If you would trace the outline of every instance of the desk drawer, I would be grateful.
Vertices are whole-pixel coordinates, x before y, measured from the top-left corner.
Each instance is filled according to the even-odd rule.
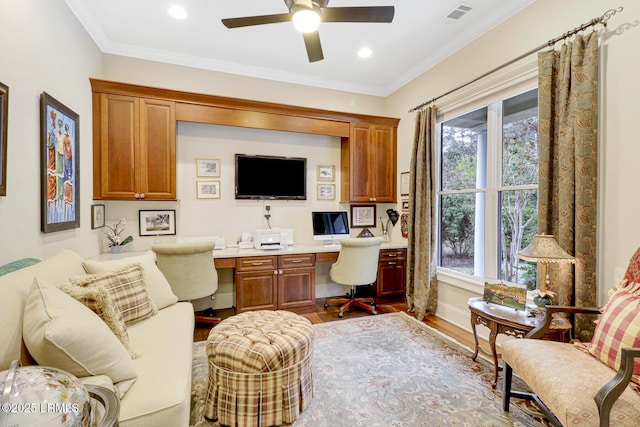
[[[380,253],[379,262],[385,262],[397,260],[401,259],[402,260],[406,260],[406,249],[383,249]]]
[[[311,253],[306,253],[304,254],[291,254],[283,255],[279,256],[280,261],[279,268],[286,268],[309,267],[315,267],[315,254]]]
[[[277,256],[258,256],[256,257],[247,257],[237,258],[236,263],[236,272],[253,271],[273,270],[277,268]]]

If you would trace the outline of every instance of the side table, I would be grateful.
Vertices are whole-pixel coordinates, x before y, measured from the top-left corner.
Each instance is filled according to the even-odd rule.
[[[492,356],[495,370],[494,378],[491,384],[494,389],[497,384],[499,372],[503,369],[498,363],[498,354],[496,348],[496,338],[499,333],[518,338],[522,338],[530,331],[542,324],[542,318],[528,317],[525,311],[517,310],[497,304],[488,303],[480,297],[475,297],[468,300],[468,305],[471,315],[471,323],[475,344],[475,350],[472,360],[476,361],[479,351]],[[548,332],[543,339],[562,341],[567,341],[568,333],[571,328],[570,322],[561,318],[555,318],[552,322]],[[477,324],[485,325],[490,331],[489,340],[490,352],[480,346],[476,329]]]

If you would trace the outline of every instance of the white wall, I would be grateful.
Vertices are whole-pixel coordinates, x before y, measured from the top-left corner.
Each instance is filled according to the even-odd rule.
[[[88,77],[101,73],[102,55],[66,5],[62,0],[40,0],[20,1],[0,0],[0,81],[9,86],[7,181],[7,197],[0,197],[0,264],[27,256],[44,257],[54,254],[61,248],[69,248],[85,254],[97,253],[98,248],[97,232],[90,229],[89,207],[92,197],[92,123],[91,90]],[[39,97],[42,92],[46,92],[79,115],[81,228],[48,234],[40,233],[40,114]]]
[[[602,14],[623,4],[624,10],[609,21],[607,31],[602,41],[600,143],[600,167],[598,227],[598,278],[600,302],[604,300],[606,293],[623,275],[631,255],[640,244],[640,225],[638,221],[640,169],[636,166],[640,155],[640,146],[637,142],[637,108],[640,91],[636,75],[640,65],[640,57],[637,53],[640,46],[640,3],[609,0],[538,0],[518,14],[425,73],[387,98],[386,114],[401,118],[398,132],[399,144],[399,157],[398,170],[407,169],[410,159],[415,113],[408,113],[409,109],[446,92]],[[470,330],[466,298],[479,295],[480,289],[463,289],[441,284],[438,301],[438,315]]]

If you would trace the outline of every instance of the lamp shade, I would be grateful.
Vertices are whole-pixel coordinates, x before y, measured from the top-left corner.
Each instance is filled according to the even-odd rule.
[[[560,247],[556,241],[553,235],[548,235],[542,234],[540,235],[535,235],[533,239],[529,245],[518,253],[519,258],[526,261],[532,261],[542,263],[575,263],[575,258]]]

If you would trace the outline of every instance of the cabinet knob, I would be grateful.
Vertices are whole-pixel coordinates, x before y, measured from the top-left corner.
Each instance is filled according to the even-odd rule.
[[[136,199],[140,198],[140,194],[139,193],[135,193],[134,196]]]
[[[278,275],[279,274],[277,269],[275,270],[274,271],[274,275]]]
[[[395,265],[398,263],[394,261],[390,261],[389,260],[388,265]]]
[[[290,261],[293,263],[300,263],[303,261],[300,259],[295,259]]]
[[[145,198],[145,194],[143,193],[141,193],[140,196],[141,199]]]
[[[283,269],[279,270],[279,274],[283,274],[283,270],[281,270]]]
[[[371,201],[376,201],[376,198],[375,197],[371,197],[370,200]]]
[[[259,266],[263,264],[263,262],[252,262],[252,265],[255,266]]]

